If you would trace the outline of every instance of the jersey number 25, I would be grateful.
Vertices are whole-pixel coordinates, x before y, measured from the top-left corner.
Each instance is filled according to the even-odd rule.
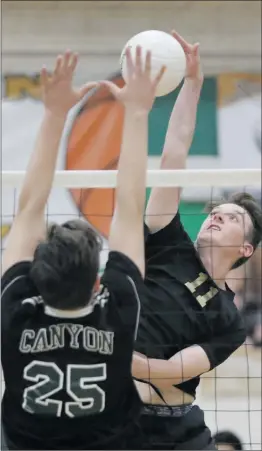
[[[34,414],[55,416],[60,417],[64,408],[65,414],[69,417],[83,416],[102,412],[105,407],[105,392],[96,383],[106,380],[107,375],[106,364],[84,365],[68,365],[66,369],[65,375],[58,366],[53,362],[44,362],[35,360],[25,367],[23,375],[24,379],[31,382],[36,382],[24,390],[22,408],[28,412]],[[64,402],[60,400],[51,399],[52,396],[64,389],[64,378],[65,380],[65,389],[72,401]]]

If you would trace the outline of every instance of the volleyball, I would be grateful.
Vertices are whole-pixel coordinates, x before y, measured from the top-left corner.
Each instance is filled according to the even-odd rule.
[[[156,96],[158,97],[166,95],[173,91],[180,83],[185,75],[186,63],[186,58],[182,47],[178,41],[171,35],[162,31],[154,30],[148,30],[140,33],[132,37],[125,45],[120,58],[120,64],[122,75],[124,80],[127,81],[126,49],[130,47],[132,56],[134,57],[137,45],[142,46],[142,57],[145,62],[145,56],[147,51],[151,51],[152,58],[151,61],[151,74],[153,79],[155,77],[163,65],[166,66],[166,70],[158,86]]]

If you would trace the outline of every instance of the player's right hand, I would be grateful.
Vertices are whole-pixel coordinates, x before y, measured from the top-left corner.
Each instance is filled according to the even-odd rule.
[[[152,81],[151,76],[151,52],[146,52],[145,67],[143,67],[142,56],[142,48],[137,45],[135,59],[133,59],[129,47],[126,51],[127,71],[127,83],[122,89],[118,87],[113,83],[109,81],[101,81],[100,85],[107,87],[115,98],[123,104],[127,108],[136,111],[150,111],[154,102],[157,86],[161,79],[165,71],[165,67],[163,66],[157,75]]]
[[[66,51],[63,55],[59,55],[56,60],[55,68],[51,74],[48,74],[47,69],[43,66],[41,73],[41,79],[42,97],[46,110],[59,117],[65,117],[71,108],[79,102],[89,90],[98,84],[94,82],[88,83],[78,89],[74,89],[72,85],[72,81],[78,61],[78,55],[70,51]]]
[[[200,82],[202,83],[204,78],[203,72],[201,66],[199,50],[199,43],[191,44],[187,42],[184,38],[175,31],[172,31],[172,36],[179,42],[183,49],[185,53],[186,59],[186,71],[185,78]]]

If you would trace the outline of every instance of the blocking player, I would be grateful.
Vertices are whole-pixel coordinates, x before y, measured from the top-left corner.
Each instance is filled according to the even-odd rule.
[[[94,231],[81,221],[69,221],[61,225],[56,224],[45,230],[45,208],[50,192],[55,170],[59,144],[68,111],[81,99],[94,84],[84,86],[79,90],[73,90],[72,79],[77,63],[77,55],[70,52],[58,57],[54,71],[49,78],[45,67],[41,74],[43,100],[45,111],[35,148],[26,173],[19,199],[18,208],[3,257],[2,296],[2,364],[6,386],[2,406],[2,420],[5,438],[9,449],[127,449],[133,445],[129,436],[138,437],[134,432],[134,422],[140,412],[141,402],[135,389],[131,374],[132,351],[139,318],[140,305],[139,294],[144,274],[144,246],[143,223],[147,153],[148,115],[154,100],[156,87],[162,75],[163,69],[152,82],[150,76],[151,55],[147,52],[145,69],[141,62],[141,48],[137,47],[135,62],[127,50],[128,83],[122,90],[104,81],[125,108],[125,119],[116,190],[116,206],[109,239],[109,260],[102,278],[100,291],[95,295],[94,290],[99,264],[100,242]],[[129,240],[121,239],[127,232]]]
[[[178,208],[180,192],[177,188],[153,188],[146,211],[146,274],[145,279],[146,293],[142,299],[141,314],[136,346],[137,353],[133,361],[133,373],[135,377],[150,384],[138,383],[139,390],[145,405],[141,423],[145,437],[144,449],[206,450],[217,449],[212,441],[211,434],[204,421],[204,415],[198,406],[193,406],[196,390],[200,380],[199,376],[225,361],[245,340],[245,329],[234,302],[234,294],[225,283],[230,269],[244,263],[252,254],[261,239],[262,233],[262,216],[260,207],[250,195],[241,193],[214,207],[200,229],[196,243],[192,242],[181,224]],[[173,34],[181,43],[187,56],[187,75],[171,116],[162,157],[162,168],[175,169],[184,169],[195,126],[197,106],[203,80],[198,53],[198,45],[191,46],[175,33]]]

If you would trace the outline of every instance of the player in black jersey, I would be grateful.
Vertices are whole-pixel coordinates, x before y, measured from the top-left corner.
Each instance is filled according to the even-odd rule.
[[[144,257],[143,216],[144,211],[147,152],[148,114],[153,104],[156,86],[164,70],[151,82],[150,73],[151,55],[147,53],[145,68],[142,68],[141,50],[138,46],[134,62],[128,49],[127,56],[129,80],[122,90],[107,82],[102,82],[125,107],[125,120],[116,189],[116,206],[109,239],[110,254],[98,293],[94,294],[99,264],[100,241],[92,229],[82,221],[69,221],[61,225],[53,225],[45,232],[44,214],[54,175],[59,144],[68,111],[81,99],[94,84],[85,86],[77,91],[72,88],[72,79],[77,63],[77,55],[67,52],[58,58],[54,72],[49,77],[45,68],[41,74],[43,99],[45,112],[33,155],[30,161],[20,195],[18,208],[3,257],[2,296],[2,364],[6,386],[2,406],[2,423],[8,449],[128,449],[139,436],[134,433],[135,423],[141,408],[141,403],[131,376],[131,367],[134,338],[136,334],[140,308],[139,293],[143,283]],[[127,232],[129,240],[122,240]]]
[[[229,271],[250,257],[261,239],[262,225],[261,209],[252,197],[246,194],[240,194],[213,208],[199,231],[196,243],[193,243],[184,229],[178,212],[179,192],[177,188],[153,188],[147,208],[145,294],[142,298],[140,321],[133,363],[133,373],[135,377],[150,384],[138,382],[139,391],[145,404],[141,422],[145,437],[144,448],[150,449],[205,450],[216,450],[209,430],[205,425],[203,413],[198,406],[192,406],[199,381],[199,376],[225,361],[245,340],[245,329],[234,302],[234,294],[226,283]],[[192,139],[195,125],[197,105],[203,80],[198,55],[198,45],[191,46],[175,33],[175,37],[180,40],[187,55],[187,75],[171,116],[162,159],[162,168],[179,169],[185,167],[186,157]]]

